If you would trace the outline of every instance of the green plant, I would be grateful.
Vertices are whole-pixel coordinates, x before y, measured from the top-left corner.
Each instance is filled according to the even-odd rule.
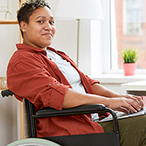
[[[133,48],[135,49],[131,49],[130,47],[122,50],[122,56],[125,64],[126,63],[135,63],[138,58],[137,53],[137,49]]]

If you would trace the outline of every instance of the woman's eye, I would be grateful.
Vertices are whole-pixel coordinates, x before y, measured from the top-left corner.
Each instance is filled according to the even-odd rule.
[[[42,23],[44,22],[41,20],[37,22]]]
[[[51,21],[48,23],[53,24],[54,24],[54,21]]]

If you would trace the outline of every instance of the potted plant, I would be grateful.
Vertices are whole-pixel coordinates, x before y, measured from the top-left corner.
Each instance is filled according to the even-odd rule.
[[[131,76],[135,74],[136,64],[136,62],[138,58],[137,53],[137,49],[136,48],[132,49],[129,47],[130,48],[123,49],[122,52],[122,56],[124,61],[123,66],[125,76]]]

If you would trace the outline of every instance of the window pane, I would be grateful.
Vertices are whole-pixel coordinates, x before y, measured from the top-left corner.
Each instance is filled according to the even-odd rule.
[[[133,48],[137,48],[139,57],[137,61],[137,69],[146,69],[146,17],[145,19],[146,15],[146,0],[111,0],[111,63],[112,61],[111,69],[121,69],[122,67],[123,60],[121,54],[122,47],[123,48],[131,47]]]

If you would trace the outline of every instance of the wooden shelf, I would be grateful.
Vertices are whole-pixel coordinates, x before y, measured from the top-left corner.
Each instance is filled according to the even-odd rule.
[[[0,19],[0,24],[18,24],[18,22],[19,21],[15,20],[7,19],[9,20],[5,19]]]

